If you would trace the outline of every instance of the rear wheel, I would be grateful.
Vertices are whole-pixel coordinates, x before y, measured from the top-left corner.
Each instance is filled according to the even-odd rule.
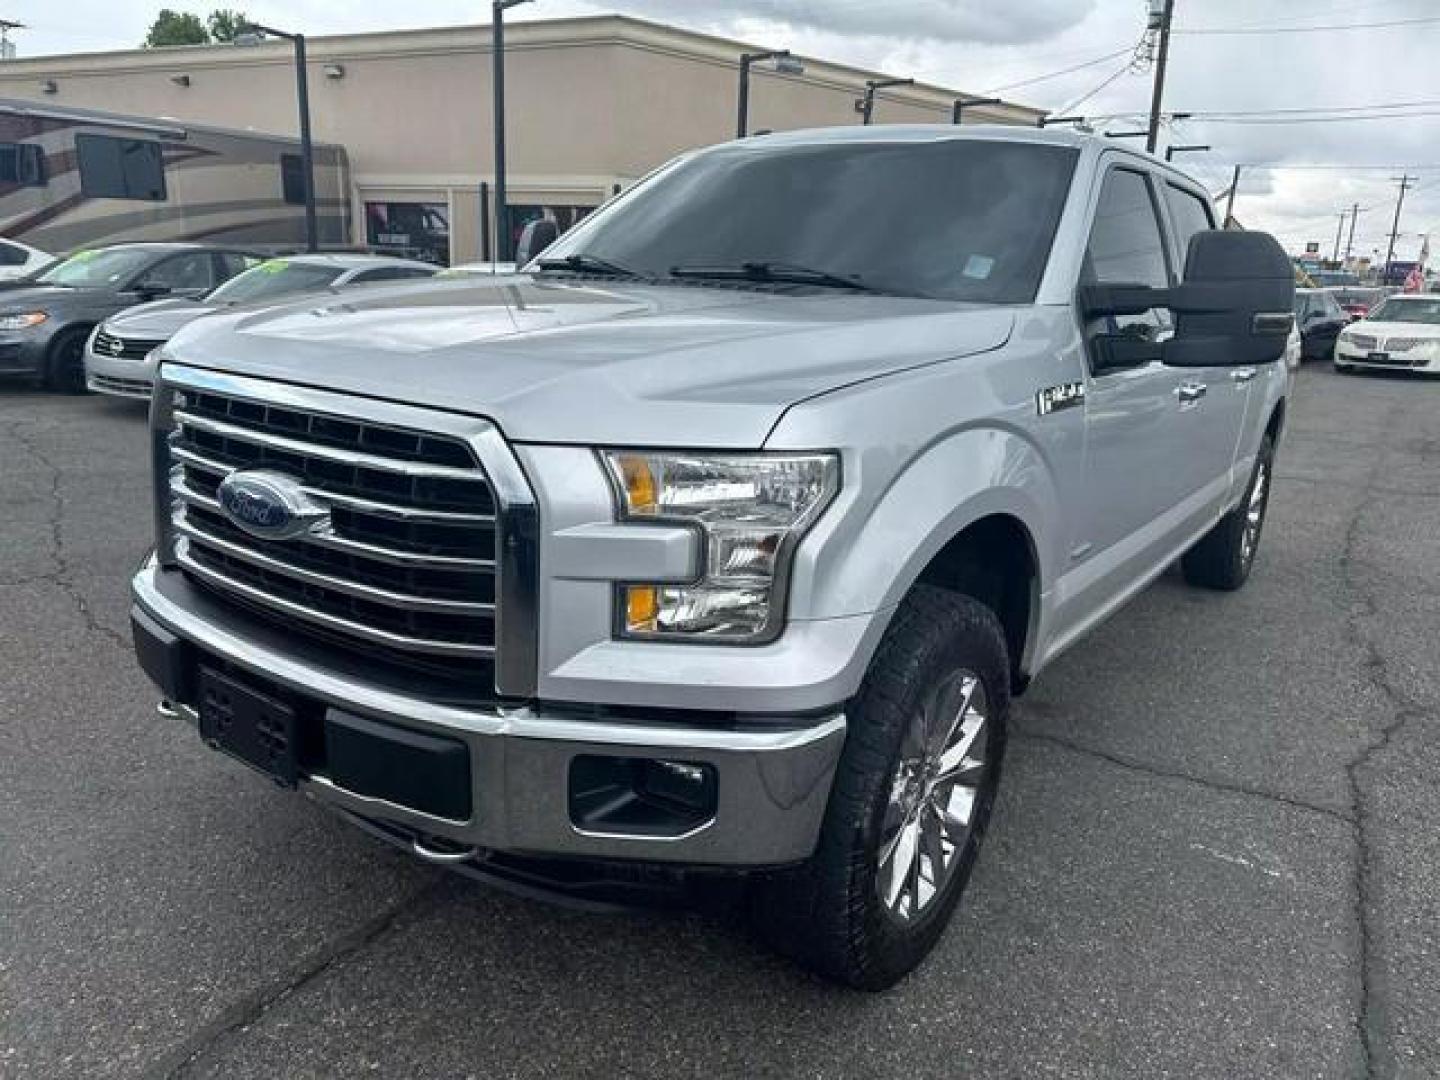
[[[971,598],[921,585],[901,605],[847,714],[848,734],[815,855],[800,868],[759,880],[752,898],[756,928],[776,948],[827,977],[863,989],[884,990],[918,965],[939,940],[969,880],[993,803],[1004,746],[1010,682],[1005,636],[993,611]]]
[[[86,392],[86,380],[84,362],[84,346],[90,330],[82,327],[61,331],[52,342],[47,355],[43,379],[45,388],[66,393],[79,394]]]
[[[1238,590],[1248,578],[1258,549],[1267,509],[1272,477],[1274,449],[1273,438],[1267,434],[1263,439],[1249,486],[1239,505],[1219,521],[1182,559],[1182,570],[1188,583],[1195,586],[1227,591]]]

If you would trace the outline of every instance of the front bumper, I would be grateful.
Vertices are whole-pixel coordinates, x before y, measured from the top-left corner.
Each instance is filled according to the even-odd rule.
[[[1440,351],[1428,348],[1414,348],[1402,351],[1379,353],[1358,349],[1341,340],[1336,343],[1333,361],[1340,366],[1384,370],[1401,370],[1440,373]]]
[[[42,327],[22,332],[0,332],[0,375],[34,375],[42,372],[50,337],[49,332],[41,333],[45,328],[42,323]]]
[[[361,718],[403,736],[413,733],[462,742],[469,759],[469,817],[460,821],[346,788],[320,770],[300,777],[299,788],[322,804],[467,850],[722,867],[778,866],[803,860],[813,852],[845,734],[845,717],[839,713],[783,719],[768,717],[763,725],[701,726],[692,721],[668,722],[646,709],[643,717],[626,718],[623,709],[610,709],[605,719],[579,718],[534,704],[466,706],[422,698],[308,661],[277,632],[243,625],[150,559],[133,579],[133,624],[143,665],[182,715],[195,716],[193,681],[185,677],[202,663],[220,664],[326,712]],[[713,815],[678,835],[640,835],[578,827],[571,815],[572,768],[578,758],[681,760],[709,767],[717,780]]]
[[[93,350],[93,336],[86,346],[84,358],[87,388],[93,392],[148,401],[151,395],[156,372],[156,364],[149,354],[140,360],[99,354]]]

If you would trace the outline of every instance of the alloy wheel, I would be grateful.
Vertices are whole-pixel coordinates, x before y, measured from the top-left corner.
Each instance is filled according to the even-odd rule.
[[[892,917],[907,923],[919,917],[945,888],[972,840],[988,766],[990,738],[988,697],[979,676],[962,669],[944,681],[927,700],[907,729],[884,811],[876,883],[880,900]]]

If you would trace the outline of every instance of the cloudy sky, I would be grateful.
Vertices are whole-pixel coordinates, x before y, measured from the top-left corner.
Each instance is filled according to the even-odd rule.
[[[1210,152],[1187,155],[1184,163],[1216,192],[1227,186],[1231,165],[1246,164],[1235,211],[1247,225],[1272,229],[1293,250],[1314,239],[1329,254],[1342,208],[1360,204],[1355,251],[1384,251],[1401,171],[1420,177],[1405,204],[1396,258],[1414,257],[1422,233],[1440,229],[1440,0],[1177,0],[1165,109],[1198,114],[1173,126],[1175,142],[1211,144]],[[1097,126],[1126,131],[1148,107],[1151,75],[1128,67],[1126,58],[1143,33],[1147,0],[652,0],[539,0],[512,13],[514,19],[616,11],[879,69],[972,93],[1000,92],[1025,104],[1107,118]],[[161,5],[202,13],[217,5],[176,0],[13,0],[2,14],[29,26],[14,35],[23,56],[135,46]],[[480,0],[410,0],[404,5],[357,3],[350,0],[224,0],[258,19],[314,33],[482,22],[490,6]]]

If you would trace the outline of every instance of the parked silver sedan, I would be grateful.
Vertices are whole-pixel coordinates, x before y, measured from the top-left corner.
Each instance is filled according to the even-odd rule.
[[[208,313],[241,305],[262,306],[302,293],[433,276],[438,267],[423,262],[389,256],[338,253],[301,255],[265,260],[232,278],[199,299],[163,299],[130,307],[98,324],[87,341],[85,352],[86,385],[90,390],[108,395],[149,399],[156,365],[149,355],[184,326]]]

